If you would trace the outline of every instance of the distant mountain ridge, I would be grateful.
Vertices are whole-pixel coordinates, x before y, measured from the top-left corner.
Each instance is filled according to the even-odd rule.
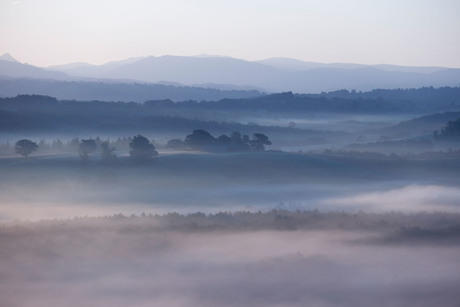
[[[385,71],[413,72],[418,73],[431,73],[444,70],[449,68],[441,67],[419,67],[403,66],[383,64],[373,65],[358,64],[348,63],[332,63],[328,64],[312,62],[307,62],[295,59],[289,58],[276,57],[258,61],[256,62],[260,63],[265,64],[273,67],[285,70],[294,71],[299,71],[312,69],[327,68],[352,69],[367,68],[372,68],[379,69]]]
[[[70,76],[63,72],[57,71],[51,71],[31,65],[21,63],[15,60],[10,54],[5,54],[0,57],[0,77],[19,78],[31,78],[63,80],[67,80],[70,79]]]
[[[333,91],[342,89],[364,91],[375,89],[416,88],[427,86],[439,87],[460,85],[460,69],[437,67],[411,67],[391,65],[370,65],[339,63],[326,64],[307,62],[286,58],[274,58],[258,61],[248,61],[229,57],[211,56],[148,56],[112,62],[101,65],[93,65],[85,63],[76,63],[65,65],[54,66],[44,69],[16,62],[11,62],[0,59],[0,75],[12,77],[47,78],[61,80],[65,78],[83,78],[119,80],[156,83],[160,82],[177,83],[189,86],[197,85],[207,85],[211,87],[221,87],[252,88],[275,92],[291,91],[297,93],[316,93]]]
[[[3,54],[1,57],[0,55],[0,60],[12,62],[19,62],[16,59],[11,56],[11,54],[7,53]]]

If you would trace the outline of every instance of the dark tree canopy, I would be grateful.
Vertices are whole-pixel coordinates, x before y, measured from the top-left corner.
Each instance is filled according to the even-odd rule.
[[[138,135],[133,138],[129,144],[130,148],[131,148],[130,155],[132,159],[137,160],[146,160],[154,156],[158,156],[158,152],[155,149],[154,145],[145,137],[141,135]]]
[[[243,151],[248,151],[250,150],[249,143],[249,138],[246,134],[242,136],[241,133],[237,132],[233,132],[230,137],[232,141],[232,144],[230,148],[230,151],[234,151],[238,152]]]
[[[253,138],[254,139],[250,140],[250,144],[251,150],[261,151],[265,150],[265,145],[271,145],[272,143],[266,135],[261,133],[255,133],[253,134]]]
[[[218,137],[216,141],[218,143],[216,144],[227,146],[231,146],[232,142],[232,140],[229,136],[225,135],[222,135]]]
[[[89,159],[89,154],[90,154],[96,151],[97,147],[95,140],[91,139],[83,139],[79,145],[79,154],[83,161],[85,161]]]
[[[460,137],[460,118],[454,121],[449,121],[444,129],[442,129],[441,134],[441,136],[446,137]]]
[[[251,140],[248,135],[244,134],[244,135],[237,131],[233,132],[230,136],[226,135],[221,135],[217,138],[215,138],[208,132],[202,129],[193,130],[192,134],[186,136],[185,143],[188,146],[192,149],[215,152],[230,152],[259,151],[265,151],[265,145],[271,145],[272,143],[266,135],[261,133],[254,133]]]
[[[200,150],[207,146],[211,145],[215,142],[215,138],[208,132],[202,129],[198,129],[193,131],[192,134],[186,136],[185,143],[188,146],[193,149]]]
[[[15,153],[18,154],[23,155],[25,158],[33,152],[36,151],[39,147],[36,143],[27,139],[21,139],[15,143]]]

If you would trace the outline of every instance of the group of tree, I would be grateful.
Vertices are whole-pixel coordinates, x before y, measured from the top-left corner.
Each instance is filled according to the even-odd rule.
[[[116,149],[109,141],[102,141],[93,139],[83,139],[78,142],[78,154],[84,162],[89,160],[90,156],[96,152],[99,148],[100,157],[103,162],[114,162],[118,159],[115,153]],[[137,135],[130,139],[129,145],[130,149],[129,154],[133,161],[144,161],[158,155],[158,153],[155,149],[154,144],[145,137],[141,135]],[[40,146],[36,143],[27,139],[21,139],[15,143],[15,153],[23,156],[27,158],[31,154],[39,149]]]
[[[87,161],[89,159],[89,155],[95,152],[99,146],[101,160],[105,162],[113,162],[117,160],[117,158],[115,154],[116,148],[112,146],[108,141],[100,142],[98,146],[95,140],[91,139],[85,139],[80,142],[79,148],[79,154],[83,161]],[[151,141],[145,137],[141,135],[137,135],[132,138],[129,144],[130,149],[129,154],[132,160],[138,162],[147,160],[153,157],[159,155]]]
[[[448,242],[452,242],[454,238],[460,237],[460,214],[456,213],[438,211],[428,212],[419,212],[408,214],[398,211],[385,212],[381,213],[358,211],[326,211],[315,209],[311,210],[289,210],[289,204],[279,203],[278,208],[267,211],[252,211],[218,212],[207,214],[200,212],[181,214],[174,212],[163,214],[142,213],[138,215],[124,215],[120,213],[109,216],[99,217],[76,217],[66,223],[49,221],[41,221],[36,223],[47,223],[47,227],[37,227],[37,229],[46,230],[50,227],[59,228],[63,231],[70,229],[77,229],[77,227],[70,227],[70,223],[77,225],[91,226],[93,230],[112,225],[111,229],[120,229],[146,234],[153,231],[179,230],[184,231],[191,231],[228,230],[235,229],[239,231],[246,230],[327,230],[357,230],[378,231],[392,236],[385,235],[386,240],[390,238],[394,240],[414,240],[420,244],[424,239],[432,242],[444,239]],[[139,221],[150,221],[144,224]]]
[[[216,138],[204,129],[193,130],[193,132],[185,137],[184,144],[190,148],[196,150],[216,152],[230,152],[255,151],[264,151],[266,145],[271,145],[272,143],[266,135],[261,133],[254,133],[251,140],[248,135],[243,135],[239,132],[233,132],[230,136],[226,135],[221,135]],[[173,141],[177,144],[177,139]]]
[[[59,140],[53,141],[51,145],[42,140],[39,144],[27,139],[18,140],[15,144],[15,153],[27,157],[34,152],[43,147],[49,150],[57,152],[77,152],[80,157],[84,162],[88,161],[93,154],[100,153],[100,159],[104,162],[114,162],[117,160],[115,144],[123,144],[128,141],[129,149],[129,155],[133,161],[144,161],[159,155],[152,141],[142,135],[138,135],[131,138],[121,140],[119,138],[114,144],[107,140],[102,142],[99,138],[80,139],[75,138],[65,143]],[[266,135],[261,133],[254,133],[252,138],[245,134],[238,132],[234,132],[229,135],[223,134],[216,138],[207,131],[203,129],[197,129],[185,137],[185,140],[177,139],[172,139],[166,144],[166,148],[178,150],[197,150],[211,152],[233,152],[256,151],[265,151],[265,146],[273,144]]]
[[[460,137],[460,118],[454,121],[449,121],[446,126],[446,127],[442,129],[441,134],[441,136],[446,137]]]
[[[459,138],[460,136],[460,118],[457,119],[453,121],[449,121],[443,129],[441,129],[441,132],[435,131],[433,132],[435,140],[444,140],[448,139]]]
[[[80,144],[82,140],[76,137],[71,139],[57,139],[51,140],[41,139],[35,142],[38,146],[38,149],[34,152],[42,154],[64,154],[79,152]],[[132,141],[133,137],[119,137],[115,139],[109,140],[110,139],[102,140],[99,136],[91,139],[93,139],[101,151],[104,149],[104,145],[101,145],[105,142],[113,148],[124,151],[130,149],[129,144]],[[11,144],[8,140],[4,143],[0,143],[0,156],[7,156],[12,155],[16,153],[21,155],[18,151],[17,153],[15,143]]]

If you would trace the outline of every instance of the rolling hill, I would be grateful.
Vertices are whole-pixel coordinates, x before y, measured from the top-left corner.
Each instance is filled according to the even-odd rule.
[[[93,65],[86,63],[73,63],[45,68],[40,68],[10,60],[11,56],[6,55],[0,58],[0,76],[14,78],[22,77],[31,78],[44,78],[56,80],[67,80],[72,77],[74,81],[107,82],[107,80],[129,83],[137,82],[160,83],[224,89],[257,89],[261,91],[277,92],[290,91],[297,93],[317,93],[345,89],[349,90],[368,91],[374,89],[416,88],[426,86],[442,87],[460,85],[460,69],[455,69],[439,67],[410,67],[391,65],[367,65],[342,63],[328,64],[305,62],[293,59],[276,58],[259,61],[248,61],[234,58],[217,56],[200,57],[186,56],[153,56],[134,58],[112,62],[101,65]]]
[[[109,63],[104,65],[78,67],[62,70],[69,74],[81,77],[123,79],[139,80],[150,82],[168,81],[189,85],[212,84],[221,84],[241,86],[249,86],[267,90],[272,92],[291,91],[298,93],[315,93],[342,89],[369,90],[380,88],[390,89],[395,88],[410,88],[426,86],[455,86],[460,85],[460,69],[451,69],[439,67],[408,67],[392,65],[375,65],[345,64],[341,63],[333,64],[310,63],[292,59],[269,59],[261,61],[248,61],[227,57],[203,57],[163,56],[159,57],[149,56],[150,57],[131,59],[124,62]]]

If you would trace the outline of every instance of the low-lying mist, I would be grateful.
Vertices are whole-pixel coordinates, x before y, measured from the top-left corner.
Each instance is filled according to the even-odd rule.
[[[458,291],[460,280],[460,217],[456,214],[358,214],[278,211],[263,214],[243,212],[207,216],[203,214],[130,217],[86,218],[28,223],[11,223],[0,228],[0,272],[2,279],[0,299],[6,306],[226,306],[456,306],[460,298]]]
[[[273,151],[237,153],[166,153],[139,164],[124,155],[106,164],[94,154],[85,162],[75,154],[39,155],[26,158],[0,157],[0,301],[3,306],[111,306],[321,306],[456,306],[460,298],[457,287],[460,282],[460,194],[458,158],[405,159],[382,156],[290,153]]]

